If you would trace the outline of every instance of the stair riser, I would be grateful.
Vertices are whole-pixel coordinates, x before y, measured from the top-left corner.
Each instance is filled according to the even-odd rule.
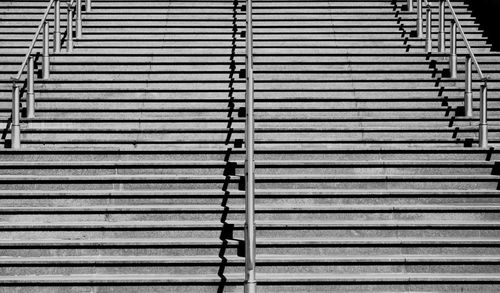
[[[243,139],[244,136],[242,132],[237,130],[231,131],[220,130],[216,132],[202,133],[194,133],[188,130],[184,133],[181,131],[174,131],[177,133],[155,133],[154,129],[150,134],[146,130],[142,131],[125,132],[120,134],[119,131],[108,132],[104,130],[99,133],[90,133],[74,131],[67,133],[45,133],[41,131],[33,133],[28,129],[22,133],[21,139],[33,140],[66,141],[88,139],[88,140],[109,141],[118,140],[130,143],[134,143],[134,141],[160,141],[164,143],[173,142],[194,142],[200,141],[219,142],[234,142],[235,139]],[[417,130],[413,132],[400,132],[396,131],[386,132],[366,132],[368,133],[338,131],[334,132],[324,132],[324,137],[319,139],[316,135],[303,132],[280,132],[257,133],[255,138],[263,142],[285,142],[290,141],[310,143],[316,141],[320,142],[340,140],[345,141],[360,140],[364,139],[371,140],[414,140],[418,142],[419,140],[438,139],[445,141],[472,139],[477,137],[477,130],[473,131],[438,131],[423,130],[420,132]]]
[[[437,273],[462,273],[466,274],[475,273],[493,273],[498,272],[499,265],[442,265],[432,265],[427,264],[417,265],[408,264],[404,265],[387,265],[383,264],[365,265],[332,265],[304,266],[292,264],[287,265],[285,264],[279,266],[273,265],[263,265],[258,263],[260,273],[309,273],[316,274],[320,273],[337,274],[343,274],[355,272],[368,274],[385,273],[425,273],[431,270]],[[243,274],[244,270],[244,263],[236,264],[224,264],[222,259],[220,265],[200,266],[150,266],[139,264],[135,267],[115,265],[117,267],[54,267],[48,266],[36,267],[38,266],[4,269],[0,269],[0,273],[5,276],[26,275],[34,275],[42,269],[48,274],[54,275],[77,274],[114,274],[118,273],[127,274],[152,274],[156,273],[173,274],[216,274],[222,270],[227,274],[236,273]]]
[[[229,212],[209,213],[178,212],[164,213],[159,212],[139,213],[135,212],[123,213],[108,213],[104,212],[88,214],[81,214],[77,212],[62,214],[47,213],[43,214],[35,212],[31,214],[19,214],[15,215],[5,214],[0,215],[0,220],[4,222],[36,222],[43,223],[52,221],[67,222],[76,221],[80,222],[101,221],[208,221],[220,221],[225,218],[228,221],[244,221],[244,213],[241,209],[237,212],[231,211],[231,204],[228,204]],[[388,212],[382,213],[372,212],[369,215],[357,213],[305,212],[301,213],[293,212],[282,212],[274,214],[270,212],[265,213],[258,211],[255,217],[259,220],[271,220],[275,221],[279,220],[302,221],[355,221],[361,219],[365,221],[390,220],[398,221],[424,221],[429,220],[440,221],[461,221],[465,220],[500,221],[500,211],[489,213],[467,213],[459,212],[437,213],[433,212],[423,213],[408,213],[398,212],[392,213]],[[289,199],[289,204],[295,203]]]
[[[108,76],[108,74],[113,72],[129,74],[135,74],[140,72],[157,73],[165,73],[174,74],[178,71],[180,72],[187,71],[191,72],[198,71],[216,72],[221,71],[228,74],[232,72],[229,61],[218,63],[214,62],[203,64],[192,62],[192,64],[164,64],[164,62],[156,62],[150,65],[129,62],[132,64],[114,62],[95,64],[90,64],[90,62],[69,62],[59,61],[60,57],[56,59],[51,66],[53,76],[75,73],[76,74],[99,73],[100,76]],[[309,64],[279,63],[261,63],[254,64],[254,74],[261,74],[261,72],[285,72],[292,71],[299,72],[316,71],[320,73],[323,71],[334,71],[346,74],[373,72],[374,73],[384,72],[389,73],[392,71],[398,72],[407,71],[421,73],[434,73],[435,69],[439,73],[443,70],[448,68],[448,64],[440,63],[435,66],[423,62],[391,63],[386,63],[382,61],[373,64],[369,64],[362,62],[353,62],[353,64],[324,64],[311,61]],[[7,64],[0,69],[2,74],[13,74],[19,70],[19,64],[12,62],[11,64]],[[185,52],[203,52],[222,53],[227,52],[227,48],[199,49],[181,49]],[[482,71],[490,71],[490,75],[495,73],[495,68],[498,64],[481,64]],[[458,67],[458,72],[463,74],[465,69],[461,61]],[[238,68],[243,69],[245,65],[239,62],[235,63]],[[236,54],[240,55],[244,48],[236,48]],[[240,69],[235,69],[238,74]],[[408,68],[402,69],[403,65]],[[352,72],[347,73],[347,69]]]
[[[127,81],[136,82],[148,80],[154,83],[161,80],[168,82],[197,79],[211,81],[216,81],[227,80],[227,83],[238,83],[242,78],[239,71],[231,71],[226,68],[224,71],[217,71],[200,73],[200,71],[186,72],[167,72],[145,73],[141,72],[113,73],[102,73],[96,74],[89,71],[83,73],[63,72],[59,73],[55,72],[52,76],[53,80],[63,82],[73,82],[80,79],[83,83],[92,82],[98,83],[109,81]],[[342,72],[336,73],[321,72],[319,71],[315,73],[299,72],[288,73],[284,72],[264,73],[256,72],[255,78],[257,82],[266,82],[270,80],[282,80],[286,81],[292,79],[301,82],[309,81],[310,82],[319,81],[327,79],[337,83],[347,80],[352,80],[358,82],[369,80],[378,81],[376,80],[398,83],[402,80],[407,80],[411,81],[426,78],[433,74],[431,70],[420,72],[410,70],[407,72],[377,72],[377,71],[353,73]],[[39,88],[44,89],[43,85],[46,84],[43,80],[37,80],[37,85],[35,89]],[[490,78],[499,80],[500,74],[489,74]],[[461,81],[465,78],[464,74],[458,74],[457,81]],[[443,73],[440,72],[436,74],[440,78]],[[476,75],[475,80],[480,79]],[[446,85],[449,82],[442,82]],[[8,77],[8,75],[3,75],[3,77]],[[49,81],[50,85],[54,81]]]
[[[476,149],[453,149],[449,150],[436,148],[432,150],[417,150],[381,151],[380,149],[366,150],[352,149],[349,153],[342,150],[332,150],[324,149],[307,151],[307,149],[293,148],[280,150],[275,147],[274,151],[257,148],[255,159],[264,161],[271,160],[339,160],[344,161],[348,160],[355,161],[401,160],[452,160],[465,161],[469,160],[484,161],[491,161],[500,160],[499,152]],[[223,161],[227,160],[236,161],[244,161],[244,150],[238,148],[215,152],[180,150],[173,152],[157,150],[150,152],[125,152],[117,153],[112,151],[76,152],[59,150],[55,151],[41,151],[5,152],[0,157],[1,161],[76,161],[80,160],[99,161],[110,161],[114,160],[125,161],[138,161],[145,160],[154,161],[161,160],[174,161],[181,160],[208,161],[212,160]]]
[[[335,162],[330,166],[308,166],[308,165],[292,167],[266,166],[258,162],[256,172],[257,174],[284,175],[304,174],[305,175],[315,174],[360,175],[381,175],[385,174],[390,175],[453,175],[457,174],[468,175],[472,174],[481,175],[488,175],[498,173],[498,170],[494,170],[492,166],[448,166],[444,165],[438,166],[403,166],[386,167],[374,165],[360,166],[355,167],[347,166],[335,166]],[[219,166],[196,166],[196,162],[193,162],[191,166],[182,166],[174,167],[170,166],[144,167],[104,167],[106,166],[91,168],[81,167],[68,168],[63,165],[58,167],[49,168],[41,166],[34,168],[28,166],[24,167],[0,167],[0,175],[58,175],[62,176],[79,175],[132,175],[165,174],[163,175],[187,174],[204,175],[243,174],[243,163],[239,162],[236,168],[228,164]]]
[[[371,229],[309,229],[311,228],[293,230],[287,229],[283,226],[274,228],[270,230],[263,230],[258,228],[258,233],[260,237],[271,238],[292,238],[300,234],[303,239],[312,238],[338,237],[342,238],[385,237],[393,238],[396,237],[419,237],[423,238],[456,237],[488,237],[496,238],[500,236],[500,231],[496,230],[485,230],[476,228],[472,228],[467,230],[458,230],[452,227],[450,230],[436,229],[427,230],[403,229],[389,228],[379,229],[375,228]],[[61,231],[45,229],[37,231],[20,231],[0,232],[1,236],[8,239],[26,240],[31,239],[92,239],[113,238],[117,239],[124,238],[146,239],[151,238],[191,238],[195,239],[200,238],[208,238],[217,239],[221,234],[221,229],[204,230],[195,227],[185,230],[180,230],[176,229],[168,231],[161,231],[153,229],[145,231],[132,231],[127,229],[120,231],[114,231],[106,229],[95,229],[100,231]],[[241,227],[232,234],[237,239],[243,239],[243,232]]]
[[[221,129],[225,128],[229,125],[235,128],[244,128],[244,121],[226,121],[214,118],[213,122],[207,119],[207,121],[183,122],[172,120],[153,122],[123,122],[119,123],[113,122],[104,122],[96,118],[94,122],[72,122],[74,121],[62,122],[28,123],[28,128],[34,128],[57,129],[66,128],[73,129],[90,128],[95,129],[101,127],[105,129],[109,129],[113,127],[119,129],[140,128],[138,127],[158,129],[167,125],[171,128],[175,127],[189,129],[217,128]],[[258,125],[262,127],[270,127],[274,128],[281,127],[300,127],[302,126],[323,128],[328,127],[384,127],[395,127],[402,126],[413,127],[424,127],[429,126],[439,128],[449,127],[452,122],[452,127],[465,127],[474,126],[474,124],[464,121],[453,122],[443,121],[429,119],[429,121],[378,121],[358,122],[350,121],[328,122],[329,121],[321,122],[298,121],[296,122],[263,122],[257,121]],[[3,127],[7,129],[7,122]],[[72,118],[66,118],[69,120]]]
[[[221,190],[220,195],[207,195],[203,192],[193,195],[152,195],[146,191],[142,194],[125,196],[113,195],[108,196],[104,195],[98,196],[98,192],[86,196],[70,195],[56,197],[28,195],[24,196],[19,195],[7,196],[1,196],[0,203],[5,207],[55,207],[87,206],[126,205],[210,205],[229,207],[229,213],[236,215],[243,213],[244,197],[242,191],[228,190],[225,196]],[[455,205],[495,205],[496,195],[485,196],[478,190],[476,194],[469,194],[444,197],[427,195],[426,197],[417,195],[413,196],[386,196],[373,195],[357,196],[351,195],[350,197],[330,194],[322,196],[292,195],[285,194],[280,196],[273,196],[257,193],[256,202],[258,206],[290,205],[294,206],[301,205],[307,206],[326,205],[334,206],[349,205],[426,205],[440,205],[444,204]],[[441,212],[432,210],[422,214],[427,216],[433,213],[440,215],[451,215],[450,211]],[[481,217],[488,218],[497,218],[497,212],[484,212]],[[263,217],[280,216],[262,212],[262,208],[258,207],[259,218]],[[469,216],[479,212],[476,209],[472,212],[455,211],[457,213]],[[324,213],[325,216],[339,217],[343,214],[337,211],[338,216],[333,214]],[[391,214],[387,212],[380,212],[377,216]],[[308,217],[308,213],[300,213],[300,217]],[[394,216],[405,212],[392,212]],[[217,217],[217,213],[212,213],[213,217]],[[359,218],[360,214],[352,216]],[[237,205],[239,211],[235,210]]]
[[[498,181],[494,180],[483,182],[466,182],[432,181],[427,180],[417,181],[404,181],[400,182],[394,181],[387,182],[383,180],[365,181],[361,180],[345,181],[337,179],[332,182],[323,181],[315,182],[285,182],[267,183],[258,181],[260,188],[267,189],[285,188],[286,189],[309,189],[313,188],[324,189],[363,189],[361,190],[373,189],[458,189],[465,190],[470,189],[496,189],[498,185]],[[107,183],[100,183],[88,182],[75,184],[51,182],[40,184],[29,184],[25,182],[17,184],[11,184],[5,183],[0,186],[0,190],[101,190],[143,190],[174,189],[176,190],[189,188],[192,189],[200,189],[204,188],[218,190],[226,186],[225,177],[222,175],[218,182],[210,183],[195,183],[189,180],[178,183]],[[239,190],[237,182],[227,184],[227,189],[232,189]]]
[[[304,255],[317,256],[319,248],[327,255],[334,256],[357,255],[369,255],[373,256],[384,255],[397,255],[402,253],[416,255],[455,255],[459,254],[472,255],[495,255],[497,248],[476,247],[472,248],[456,247],[438,247],[434,246],[422,248],[423,247],[416,247],[404,248],[396,246],[391,246],[379,245],[360,247],[355,247],[348,245],[341,245],[344,247],[318,247],[303,245],[294,248],[288,247],[264,247],[258,244],[259,254],[290,255]],[[144,256],[152,255],[171,256],[192,256],[219,255],[222,251],[226,257],[233,257],[237,255],[237,249],[235,245],[219,245],[221,246],[210,248],[197,247],[185,248],[146,248],[138,246],[136,247],[96,249],[83,248],[75,250],[76,249],[52,248],[44,247],[41,249],[25,249],[21,248],[5,249],[0,250],[3,256],[10,257],[15,257],[19,255],[24,255],[27,257],[48,257],[56,255],[65,256]]]

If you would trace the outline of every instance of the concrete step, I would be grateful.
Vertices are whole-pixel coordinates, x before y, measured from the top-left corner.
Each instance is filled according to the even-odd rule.
[[[135,201],[133,205],[117,205],[103,204],[96,206],[92,204],[100,204],[99,200],[92,201],[87,199],[87,201],[80,200],[79,202],[86,205],[78,207],[70,206],[76,202],[67,200],[65,206],[62,200],[56,201],[46,201],[45,204],[53,204],[57,202],[58,207],[29,205],[27,200],[15,202],[2,201],[6,204],[17,205],[22,201],[24,206],[9,206],[0,209],[1,215],[0,220],[4,222],[27,222],[31,221],[46,222],[81,221],[81,222],[100,221],[216,221],[222,218],[230,222],[244,220],[245,212],[245,207],[239,204],[215,205],[209,205],[189,204],[186,200],[186,205],[178,204],[169,205],[156,203],[152,200]],[[431,221],[437,219],[444,221],[459,221],[480,218],[486,221],[500,221],[500,206],[489,203],[449,204],[426,204],[423,199],[419,204],[410,206],[381,204],[368,205],[364,204],[348,205],[330,205],[326,200],[324,204],[306,204],[305,201],[277,199],[272,203],[263,205],[259,199],[256,209],[256,219],[264,221],[356,221],[361,217],[366,221],[390,220],[399,221],[407,221],[414,220]]]
[[[438,148],[432,145],[425,147],[413,147],[409,148],[376,146],[370,147],[361,145],[354,148],[340,146],[329,148],[312,147],[306,148],[294,147],[282,148],[276,147],[266,148],[260,147],[256,149],[256,159],[269,160],[283,159],[288,160],[303,160],[305,155],[309,160],[367,160],[371,161],[380,160],[459,160],[464,161],[469,160],[490,161],[499,159],[497,148],[484,149],[472,147],[468,148],[459,147],[443,148]],[[127,161],[150,160],[206,160],[217,160],[226,161],[225,156],[229,154],[231,159],[243,160],[244,149],[229,149],[217,150],[201,149],[197,150],[181,149],[174,151],[167,149],[159,148],[155,150],[130,150],[126,151],[89,149],[82,148],[73,150],[61,149],[35,149],[26,148],[18,150],[4,149],[0,158],[4,161],[56,161],[81,160],[85,161],[98,160],[123,160]]]
[[[417,268],[423,263],[430,264],[432,268],[441,273],[464,273],[470,270],[480,268],[485,272],[494,273],[494,268],[500,262],[496,256],[485,255],[481,256],[450,256],[386,255],[372,257],[352,256],[326,256],[321,259],[309,256],[281,255],[264,255],[259,257],[258,263],[262,268],[262,272],[273,273],[289,273],[300,271],[306,273],[317,273],[322,269],[329,268],[322,273],[348,273],[350,269],[362,269],[368,273],[393,273],[394,271],[403,272],[401,264],[405,263],[409,267],[407,272],[418,273],[425,273]],[[18,259],[14,258],[8,258],[0,259],[4,264],[18,266],[7,271],[7,275],[20,274],[34,274],[37,268],[43,265],[47,274],[62,274],[70,272],[77,273],[90,273],[95,270],[90,266],[98,266],[101,273],[113,273],[112,266],[122,266],[122,274],[133,273],[150,273],[154,271],[158,273],[187,273],[189,269],[195,274],[209,274],[216,273],[221,268],[221,257],[181,257],[157,258],[144,256],[140,257],[103,257],[99,258],[88,256],[86,257],[71,257],[51,258],[43,257]],[[243,258],[228,255],[224,265],[227,266],[224,272],[228,274],[237,272],[241,273],[244,262]],[[460,265],[464,267],[456,271],[444,268],[449,264]],[[141,266],[131,267],[133,259]],[[44,265],[43,260],[48,260]],[[404,257],[408,257],[406,263]]]
[[[263,188],[335,188],[346,189],[350,188],[361,189],[379,188],[412,189],[416,188],[427,189],[472,189],[477,188],[496,189],[498,182],[498,175],[492,175],[385,175],[381,174],[375,175],[344,175],[322,174],[290,175],[258,175],[256,181]],[[121,184],[123,189],[132,190],[140,188],[147,189],[169,188],[182,189],[188,186],[195,188],[220,188],[221,184],[228,184],[228,188],[238,189],[242,181],[240,176],[194,175],[185,174],[171,175],[147,174],[149,175],[48,175],[44,176],[30,175],[4,175],[0,180],[2,190],[9,190],[15,186],[19,189],[39,189],[48,190],[52,189],[59,190],[70,188],[81,190],[86,189],[95,190],[113,188],[114,184]]]
[[[323,238],[335,234],[342,238],[350,237],[361,238],[373,235],[380,235],[397,237],[399,232],[400,237],[452,237],[457,230],[463,231],[465,236],[468,229],[472,238],[481,231],[485,236],[498,237],[498,230],[500,226],[499,221],[476,221],[472,220],[462,221],[425,220],[411,221],[390,219],[392,220],[342,221],[269,221],[257,220],[256,225],[261,237],[281,238],[296,235],[292,231],[301,231],[301,236],[306,242],[310,238]],[[0,234],[11,239],[30,239],[41,232],[46,232],[48,237],[59,231],[59,237],[87,237],[91,239],[97,236],[102,238],[119,237],[127,232],[134,237],[145,237],[145,232],[149,232],[158,237],[216,237],[220,235],[226,225],[230,225],[236,239],[242,239],[243,221],[232,221],[224,224],[219,221],[89,221],[85,222],[41,222],[37,223],[27,222],[10,223],[6,222],[0,223]],[[95,231],[102,232],[96,235]],[[355,237],[352,232],[357,232]]]
[[[406,213],[438,214],[449,216],[454,216],[447,212],[452,211],[464,213],[468,216],[479,212],[476,207],[492,206],[492,208],[483,208],[482,216],[495,216],[496,211],[498,191],[482,189],[473,191],[453,189],[443,190],[417,190],[405,189],[389,190],[385,189],[369,190],[309,189],[298,190],[282,189],[258,189],[256,192],[259,217],[269,214],[273,216],[280,216],[269,209],[293,211],[293,207],[298,205],[305,210],[316,211],[316,215],[330,213],[330,215],[348,213],[356,214],[363,213],[368,210],[378,213],[385,213],[394,215]],[[76,204],[82,207],[89,206],[99,206],[103,209],[109,209],[110,203],[114,205],[128,206],[132,205],[138,209],[142,206],[158,206],[158,210],[167,205],[170,209],[177,208],[179,212],[190,210],[194,212],[205,211],[211,211],[213,216],[220,212],[220,218],[224,213],[238,214],[244,203],[244,191],[234,190],[185,189],[172,191],[152,190],[74,190],[70,191],[58,190],[10,190],[0,191],[0,197],[2,204],[6,209],[24,207],[27,215],[30,208],[48,207],[55,211],[54,207],[62,208],[71,207]],[[23,214],[20,209],[18,216]],[[230,203],[223,203],[229,199]],[[51,214],[48,210],[44,214]],[[337,213],[335,207],[339,208]]]
[[[243,174],[244,162],[236,160],[228,162],[222,161],[98,161],[64,161],[60,162],[42,161],[32,162],[4,161],[0,162],[0,174],[5,175],[13,174],[36,175],[95,175],[104,174],[108,175],[121,174],[200,174],[208,175],[213,174],[227,175]],[[258,174],[334,174],[409,174],[417,174],[421,175],[430,174],[491,174],[498,175],[498,166],[495,162],[475,161],[470,160],[464,161],[435,161],[431,160],[421,161],[408,160],[404,161],[335,161],[299,160],[291,161],[281,160],[277,161],[255,161]]]

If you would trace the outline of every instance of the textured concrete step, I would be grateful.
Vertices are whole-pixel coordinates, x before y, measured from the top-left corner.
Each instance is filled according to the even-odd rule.
[[[219,174],[224,175],[228,172],[232,174],[243,174],[243,161],[119,161],[65,161],[59,162],[41,161],[25,163],[16,161],[1,161],[0,166],[0,174],[5,175],[11,174],[40,175],[58,175],[123,174],[207,174]],[[430,160],[422,161],[317,161],[310,160],[293,161],[278,160],[280,161],[256,161],[257,174],[298,174],[302,173],[309,174],[319,173],[338,174],[355,174],[359,173],[368,174],[469,174],[498,174],[498,165],[494,162],[474,161],[434,161]]]

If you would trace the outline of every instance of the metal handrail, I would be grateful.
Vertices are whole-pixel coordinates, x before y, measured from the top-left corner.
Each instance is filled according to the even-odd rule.
[[[27,65],[27,83],[26,112],[28,118],[35,118],[34,63],[33,50],[43,29],[42,64],[42,79],[48,79],[50,75],[49,30],[48,16],[53,6],[54,8],[54,44],[53,49],[55,53],[61,52],[61,41],[60,0],[50,0],[45,11],[20,68],[16,76],[11,77],[12,83],[12,104],[11,139],[11,148],[16,149],[20,149],[20,91],[18,83],[21,79],[22,75]],[[73,6],[73,0],[69,0],[67,8],[67,52],[72,52],[73,48],[73,19],[74,11],[76,14],[76,37],[80,38],[82,33],[81,4],[81,0],[76,0],[76,10]],[[86,0],[86,10],[90,10],[91,0]]]
[[[450,78],[454,79],[457,78],[457,28],[468,52],[466,56],[465,69],[464,113],[464,117],[473,117],[472,69],[473,63],[482,82],[480,89],[480,111],[479,134],[479,146],[483,148],[488,148],[487,96],[487,76],[485,76],[474,53],[450,0],[439,0],[439,24],[438,51],[443,54],[446,48],[445,43],[445,9],[446,3],[452,15],[451,26],[451,33],[449,59],[449,66]],[[422,38],[422,1],[425,1],[427,8],[426,14],[427,18],[426,41],[425,49],[427,53],[432,53],[432,12],[428,0],[418,0],[417,27],[417,37]],[[412,4],[412,0],[408,0],[408,5]],[[408,7],[410,13],[414,7]]]
[[[486,79],[482,71],[473,51],[462,27],[453,7],[450,1],[448,0],[444,0],[447,2],[456,25],[460,33],[471,58],[475,65],[478,73],[481,79],[482,80]]]
[[[15,81],[19,81],[26,65],[27,65],[29,56],[31,56],[32,52],[40,34],[47,20],[47,18],[52,8],[52,6],[56,0],[50,0],[50,1],[46,9],[41,21],[35,34],[33,38],[30,46],[28,52],[27,52],[20,68],[16,76],[11,78],[11,79]]]
[[[245,270],[244,293],[255,293],[257,285],[256,280],[256,238],[255,215],[255,171],[254,148],[254,84],[253,61],[253,31],[252,0],[247,0],[246,3],[246,97],[245,101],[246,115],[245,144],[246,149],[245,170],[245,239]]]

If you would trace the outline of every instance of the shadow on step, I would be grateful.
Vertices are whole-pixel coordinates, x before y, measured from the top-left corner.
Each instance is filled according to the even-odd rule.
[[[228,80],[228,101],[227,108],[228,112],[227,129],[227,135],[225,140],[226,148],[226,152],[224,160],[226,164],[224,171],[222,175],[226,177],[222,186],[222,190],[224,193],[221,204],[223,211],[221,215],[220,221],[223,225],[220,237],[222,244],[218,256],[221,260],[218,271],[218,275],[220,278],[220,282],[218,286],[217,293],[223,293],[227,283],[227,279],[224,274],[227,264],[226,251],[228,247],[228,240],[234,239],[233,233],[235,225],[227,223],[228,212],[229,212],[228,200],[230,196],[230,191],[227,190],[232,176],[236,176],[236,164],[230,160],[233,148],[230,144],[231,140],[235,110],[234,97],[235,88],[234,87],[236,71],[236,65],[235,61],[236,51],[236,45],[238,34],[237,20],[238,10],[238,0],[233,0],[232,15],[232,36],[230,60]],[[234,147],[237,148],[242,147],[242,143],[235,143]],[[241,109],[235,112],[239,117],[240,115]]]

